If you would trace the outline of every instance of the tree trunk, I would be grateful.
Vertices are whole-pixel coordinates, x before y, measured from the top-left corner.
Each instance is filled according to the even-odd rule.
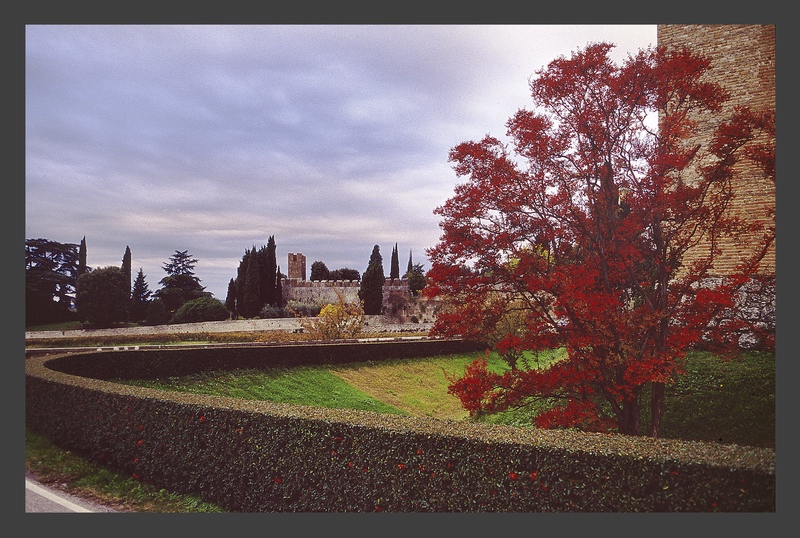
[[[655,439],[659,438],[662,418],[665,405],[665,387],[664,383],[652,382],[651,399],[651,421],[649,435]]]
[[[623,401],[622,408],[622,421],[619,425],[620,433],[628,435],[640,435],[640,411],[638,399],[632,397],[631,399]]]

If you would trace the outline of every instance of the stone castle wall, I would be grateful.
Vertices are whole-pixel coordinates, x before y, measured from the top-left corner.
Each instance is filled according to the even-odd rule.
[[[302,303],[319,305],[332,304],[338,301],[337,291],[342,294],[346,302],[355,302],[359,300],[358,296],[360,281],[309,281],[293,279],[285,279],[282,284],[284,302],[295,301]],[[433,322],[437,310],[438,301],[428,299],[421,297],[410,297],[407,279],[387,279],[383,287],[383,299],[382,314],[404,320],[415,318],[421,323],[428,323]]]

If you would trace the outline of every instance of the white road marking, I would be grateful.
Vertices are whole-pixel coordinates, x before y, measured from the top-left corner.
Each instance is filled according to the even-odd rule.
[[[59,497],[33,483],[26,478],[25,485],[26,483],[26,488],[70,510],[74,512],[81,512],[86,513],[92,511],[80,506],[65,499]]]

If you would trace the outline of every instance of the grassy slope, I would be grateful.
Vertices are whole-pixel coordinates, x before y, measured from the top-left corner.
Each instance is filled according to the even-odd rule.
[[[266,371],[215,372],[145,384],[165,389],[329,407],[360,409],[467,421],[468,415],[456,397],[448,393],[449,377],[461,375],[468,364],[484,355],[471,354],[376,362],[352,363],[334,367],[307,367]],[[741,358],[726,362],[705,353],[692,353],[686,364],[687,373],[667,389],[667,409],[663,418],[662,437],[770,447],[775,447],[775,361],[772,353],[746,353]],[[482,417],[482,421],[528,427],[543,403]],[[509,367],[495,354],[490,354],[488,361],[490,370],[503,371]],[[645,397],[642,406],[643,433],[647,426],[649,403]],[[556,354],[542,357],[541,367],[558,358]]]

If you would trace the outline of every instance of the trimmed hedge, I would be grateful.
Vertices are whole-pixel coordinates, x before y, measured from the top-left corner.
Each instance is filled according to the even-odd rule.
[[[66,355],[49,362],[48,367],[63,372],[96,379],[154,379],[183,376],[204,371],[285,367],[308,365],[339,364],[352,362],[424,357],[484,350],[486,345],[451,339],[438,340],[376,341],[369,342],[339,341],[334,343],[298,344],[254,344],[202,345],[194,347],[142,349],[111,353],[101,352]]]
[[[366,344],[241,347],[213,349],[106,352],[26,359],[26,420],[28,427],[67,449],[146,482],[178,492],[195,494],[235,512],[344,512],[348,511],[447,512],[507,511],[512,512],[675,512],[682,511],[771,512],[775,510],[775,450],[728,445],[521,428],[205,396],[120,385],[102,379],[151,375],[182,375],[190,370],[282,365],[300,360],[312,363],[345,362],[368,356],[373,360],[426,351],[421,341]],[[428,348],[431,355],[446,342]]]

